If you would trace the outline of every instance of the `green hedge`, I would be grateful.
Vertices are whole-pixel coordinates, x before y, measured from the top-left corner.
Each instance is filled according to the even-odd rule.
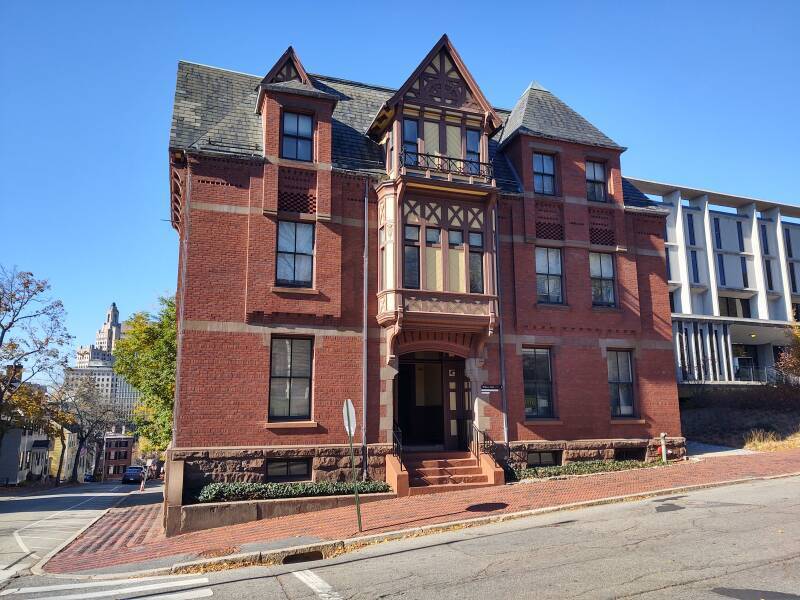
[[[284,498],[314,497],[352,494],[354,490],[354,482],[303,482],[281,483],[255,483],[232,482],[228,483],[212,483],[203,487],[198,497],[200,503],[251,500],[264,500]],[[359,494],[387,492],[392,490],[387,483],[379,481],[358,481],[357,485]]]
[[[658,462],[626,461],[600,460],[596,461],[590,461],[572,462],[559,466],[515,468],[514,473],[518,480],[534,478],[543,478],[559,476],[578,475],[646,468],[660,466],[664,463]]]

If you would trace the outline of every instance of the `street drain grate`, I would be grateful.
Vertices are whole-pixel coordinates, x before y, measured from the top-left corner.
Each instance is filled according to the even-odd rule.
[[[293,564],[305,562],[321,560],[324,558],[322,552],[318,550],[288,555],[283,559],[282,564]]]

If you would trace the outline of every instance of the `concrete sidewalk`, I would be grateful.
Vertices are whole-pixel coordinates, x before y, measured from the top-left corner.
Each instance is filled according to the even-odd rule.
[[[716,457],[673,464],[665,467],[619,472],[567,479],[525,483],[463,491],[392,499],[362,506],[364,533],[358,534],[354,509],[350,507],[284,517],[187,534],[167,539],[160,531],[160,504],[139,498],[140,504],[126,504],[112,510],[46,564],[43,571],[55,574],[104,575],[167,568],[182,562],[279,549],[377,534],[379,538],[400,530],[447,524],[488,517],[501,518],[530,510],[568,508],[585,503],[599,503],[674,491],[688,487],[717,485],[744,480],[800,474],[800,450]]]

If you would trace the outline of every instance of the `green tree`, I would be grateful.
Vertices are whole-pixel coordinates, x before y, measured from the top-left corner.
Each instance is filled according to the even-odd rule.
[[[165,450],[172,437],[173,411],[177,350],[176,310],[174,298],[159,298],[161,307],[157,315],[139,311],[126,321],[125,335],[116,343],[114,351],[115,359],[114,370],[140,391],[141,396],[135,408],[133,417],[140,439],[141,448],[144,452]]]

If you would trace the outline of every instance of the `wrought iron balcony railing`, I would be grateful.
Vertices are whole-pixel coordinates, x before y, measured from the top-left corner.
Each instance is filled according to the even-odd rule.
[[[445,156],[406,151],[401,149],[401,165],[410,168],[442,173],[479,177],[489,180],[493,178],[493,169],[491,163],[482,162]]]

